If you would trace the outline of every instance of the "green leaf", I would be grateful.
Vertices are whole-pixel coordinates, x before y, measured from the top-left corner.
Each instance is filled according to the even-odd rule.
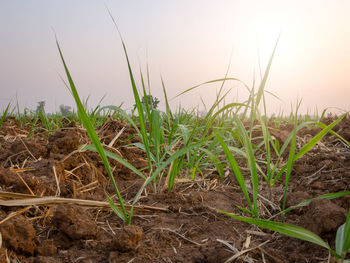
[[[231,167],[243,193],[248,203],[251,212],[253,211],[253,207],[248,193],[244,179],[244,178],[236,161],[232,154],[225,143],[221,136],[218,132],[214,130],[214,133],[216,137],[221,145],[222,148]]]
[[[110,205],[110,206],[115,213],[124,221],[127,221],[127,218],[124,217],[124,215],[114,203],[111,198],[107,195],[106,196],[108,201]]]
[[[343,247],[342,251],[342,255],[344,255],[344,257],[349,250],[350,248],[350,211],[349,209],[346,221],[344,228],[344,234],[343,232],[344,238]]]
[[[88,135],[100,156],[103,162],[109,176],[112,182],[113,186],[118,198],[123,214],[122,218],[126,219],[128,217],[126,209],[121,195],[117,186],[111,169],[104,150],[101,143],[87,114],[81,101],[74,83],[64,59],[61,49],[58,42],[56,37],[56,42],[61,59],[68,79],[72,94],[75,100],[80,118],[81,118]]]
[[[207,154],[215,166],[220,177],[223,178],[224,178],[224,174],[223,165],[222,165],[220,160],[216,154],[204,148],[200,148],[200,150]]]
[[[191,144],[180,149],[174,153],[166,160],[160,164],[158,166],[154,172],[152,172],[151,176],[146,179],[144,183],[140,188],[138,192],[134,198],[133,204],[135,204],[138,200],[143,191],[149,183],[153,181],[161,172],[161,171],[169,165],[172,161],[181,156],[185,154],[190,150],[196,147],[198,147],[202,145],[212,138],[214,136],[211,136],[204,138],[196,143],[192,144]]]
[[[224,82],[228,80],[230,80],[237,81],[241,83],[246,87],[248,88],[248,86],[242,81],[236,78],[228,78],[224,77],[226,78],[217,79],[205,82],[192,87],[182,92],[175,97],[178,97],[190,91],[203,85],[208,84],[219,82]]]
[[[300,149],[300,151],[295,155],[294,160],[295,161],[301,157],[314,147],[331,129],[335,126],[344,118],[346,114],[345,114],[341,116],[336,120],[329,125],[324,128],[314,137]]]
[[[161,78],[162,86],[165,100],[166,110],[166,114],[168,119],[168,123],[171,124],[171,123],[174,118],[169,104],[167,95],[164,82],[162,76]]]
[[[285,177],[285,182],[283,198],[282,210],[286,209],[285,208],[287,195],[287,191],[293,166],[295,153],[296,145],[297,122],[298,120],[298,111],[301,102],[297,102],[297,104],[294,119],[294,125],[292,133],[292,139],[291,143],[290,150],[287,163],[287,171]],[[285,215],[283,214],[282,214],[283,216]]]
[[[149,121],[151,118],[150,113],[151,115],[150,107],[152,107],[152,102],[151,105],[149,105],[148,94],[147,94],[145,85],[143,75],[140,67],[141,85],[142,83],[143,93],[143,98],[147,98],[145,100],[145,105],[148,118]]]
[[[333,135],[335,136],[345,143],[350,147],[350,142],[348,141],[337,133],[331,130],[329,132]],[[324,123],[320,122],[315,124],[317,125],[321,128],[323,128],[327,127]]]
[[[252,211],[255,216],[258,217],[257,197],[258,195],[258,178],[256,162],[255,157],[253,150],[251,141],[245,128],[241,120],[235,114],[234,119],[238,130],[243,142],[244,148],[246,152],[248,158],[247,158],[250,170],[253,194],[253,209]]]
[[[343,253],[343,249],[345,240],[344,241],[345,233],[344,231],[345,227],[345,223],[344,223],[337,229],[335,243],[336,252],[340,255]]]
[[[117,30],[122,43],[122,45],[126,59],[129,72],[129,75],[131,83],[134,96],[135,103],[138,111],[138,115],[141,132],[141,137],[143,142],[145,146],[147,158],[149,162],[149,169],[152,170],[151,157],[150,158],[149,140],[147,134],[146,127],[146,123],[143,108],[136,85],[128,55],[124,40],[123,39],[120,32],[118,27],[110,11],[107,9],[112,20]]]
[[[175,158],[177,159],[174,159],[172,164],[171,169],[169,172],[168,189],[170,191],[172,190],[174,185],[175,179],[178,174],[179,169],[178,168],[179,162],[179,158]]]
[[[162,136],[163,134],[162,129],[161,131],[162,120],[160,117],[160,111],[156,110],[152,110],[151,117],[152,115],[152,126],[151,135],[154,145],[154,154],[158,163],[160,160],[160,152],[161,144],[163,140]]]
[[[265,71],[264,76],[260,84],[259,89],[257,94],[256,103],[255,101],[256,106],[258,106],[263,95],[267,80],[269,74],[273,59],[275,53],[279,40],[280,36],[279,35],[276,41],[275,46],[269,60],[268,65]]]
[[[329,200],[341,197],[348,195],[350,195],[350,191],[343,191],[341,192],[329,193],[315,197],[315,198],[308,199],[304,201],[290,207],[283,211],[284,215],[285,214],[299,207],[301,207],[309,205],[313,200],[318,199],[329,199]]]
[[[9,103],[6,108],[3,114],[2,115],[1,119],[0,120],[0,127],[1,127],[7,115],[10,105],[10,103]]]
[[[291,237],[296,238],[313,243],[320,246],[332,251],[329,245],[318,236],[314,233],[308,230],[301,227],[289,224],[279,222],[275,222],[261,219],[251,218],[244,217],[235,215],[221,210],[216,210],[219,212],[236,219],[247,223],[251,224],[277,232]]]

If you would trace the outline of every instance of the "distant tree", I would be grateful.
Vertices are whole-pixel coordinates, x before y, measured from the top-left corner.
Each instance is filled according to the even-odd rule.
[[[67,116],[67,115],[71,114],[71,107],[63,104],[62,103],[59,107],[61,115],[63,116]]]
[[[45,101],[39,101],[36,109],[36,113],[41,113],[45,114]]]
[[[152,95],[146,95],[148,96],[143,96],[142,101],[141,101],[143,105],[146,105],[146,102],[148,102],[148,105],[154,109],[157,109],[159,102],[160,102],[157,97],[153,97]]]

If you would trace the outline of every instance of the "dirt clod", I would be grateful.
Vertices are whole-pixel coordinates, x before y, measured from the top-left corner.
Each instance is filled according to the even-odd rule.
[[[301,222],[304,222],[305,227],[318,235],[323,236],[329,233],[336,233],[337,228],[345,222],[346,216],[346,210],[333,203],[327,199],[317,199],[312,201],[310,205],[308,206],[307,213],[302,217]]]
[[[56,210],[53,216],[53,222],[57,228],[66,235],[73,240],[86,239],[91,238],[95,238],[97,234],[97,226],[95,222],[91,220],[89,215],[86,210],[78,206],[73,205],[69,204],[65,205],[59,205]]]
[[[115,243],[117,250],[123,252],[132,251],[136,251],[142,238],[143,234],[143,232],[141,228],[137,226],[133,225],[129,226],[124,227],[117,232],[115,236]]]
[[[36,235],[35,230],[31,222],[21,215],[20,215],[11,219],[0,225],[0,230],[4,242],[6,247],[12,249],[20,254],[30,255],[34,254],[36,246],[35,239]]]
[[[8,263],[8,259],[7,250],[3,247],[1,248],[0,249],[0,263]]]
[[[53,240],[43,240],[45,241],[41,242],[40,246],[37,247],[37,252],[39,255],[46,256],[52,256],[56,254],[57,252],[57,248],[54,244]]]

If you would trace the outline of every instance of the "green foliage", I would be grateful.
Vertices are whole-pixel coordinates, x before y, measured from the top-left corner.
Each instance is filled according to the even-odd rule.
[[[300,227],[289,224],[277,222],[274,222],[267,220],[252,218],[250,218],[234,215],[221,210],[217,210],[219,212],[236,219],[247,223],[256,225],[260,227],[269,229],[283,234],[292,237],[297,238],[314,243],[328,249],[330,249],[329,245],[325,242],[322,239],[312,232]]]
[[[349,250],[350,246],[350,209],[348,212],[347,218],[345,223],[339,227],[337,232],[335,246],[337,250],[333,250],[328,243],[323,240],[316,234],[304,228],[286,223],[276,222],[268,220],[258,219],[239,216],[220,210],[217,211],[238,220],[280,233],[287,236],[299,239],[313,243],[329,250],[332,255],[337,259],[337,262],[344,262],[346,254]]]
[[[171,111],[163,78],[161,80],[166,108],[165,112],[158,110],[159,99],[151,95],[148,64],[145,77],[140,67],[141,87],[137,87],[134,75],[125,44],[114,19],[110,13],[112,20],[119,34],[125,56],[135,104],[131,115],[119,107],[112,105],[101,107],[100,103],[89,112],[87,102],[81,101],[63,57],[62,52],[57,40],[57,45],[67,77],[70,91],[75,99],[78,115],[69,111],[71,107],[60,105],[61,114],[58,118],[46,115],[44,110],[45,102],[39,102],[33,124],[40,120],[49,131],[60,126],[60,118],[67,116],[83,124],[93,144],[81,146],[80,151],[91,150],[99,154],[113,185],[119,204],[115,204],[108,194],[107,199],[113,211],[127,224],[131,223],[134,206],[147,186],[151,183],[154,191],[173,190],[179,175],[187,176],[192,179],[205,174],[206,168],[217,171],[221,178],[225,177],[224,167],[228,164],[232,170],[246,200],[247,206],[238,208],[254,218],[250,218],[233,215],[223,211],[220,212],[242,221],[273,230],[289,236],[312,242],[330,250],[339,259],[345,257],[350,245],[349,237],[350,219],[348,214],[347,221],[338,229],[335,252],[317,235],[305,229],[288,224],[260,219],[259,198],[260,178],[266,181],[270,190],[280,178],[284,179],[284,190],[280,212],[283,216],[296,207],[309,204],[312,199],[286,209],[286,202],[289,182],[291,178],[294,162],[306,154],[328,133],[332,133],[349,145],[341,136],[331,130],[343,119],[344,115],[329,125],[311,119],[309,115],[302,119],[298,116],[299,102],[289,116],[283,118],[283,112],[273,119],[276,126],[286,123],[292,124],[293,128],[287,139],[282,144],[273,136],[266,110],[265,94],[276,96],[266,91],[265,88],[278,41],[271,55],[259,86],[255,89],[255,80],[251,88],[237,78],[228,77],[229,67],[224,77],[202,83],[186,90],[177,96],[180,96],[204,85],[219,83],[221,86],[214,102],[209,108],[205,106],[206,114],[199,116],[199,111],[179,109],[175,112]],[[144,151],[148,161],[147,165],[141,169],[137,169],[130,163],[121,157],[105,149],[97,136],[94,127],[101,125],[106,119],[106,114],[126,120],[128,124],[132,125],[141,141],[131,144]],[[144,182],[131,201],[132,205],[130,211],[126,210],[123,198],[117,186],[108,158],[115,160],[142,178]],[[224,84],[228,81],[234,81],[243,85],[249,92],[247,100],[241,102],[226,102],[229,91],[224,90]],[[309,125],[316,125],[322,129],[300,149],[297,144],[297,136],[299,129]],[[329,199],[343,196],[346,191],[320,196]],[[248,167],[247,175],[241,165]],[[166,180],[161,180],[166,174]],[[7,115],[7,108],[3,115]],[[288,156],[285,161],[282,157]],[[289,147],[289,153],[285,153]]]
[[[131,222],[133,207],[131,209],[129,215],[125,207],[123,199],[117,186],[110,166],[107,157],[106,153],[99,139],[89,118],[81,101],[74,83],[64,59],[61,49],[57,40],[56,41],[57,47],[68,79],[72,94],[74,98],[77,105],[78,113],[83,122],[83,124],[92,142],[100,156],[103,162],[112,183],[117,196],[119,204],[120,204],[121,210],[115,205],[109,196],[107,196],[109,202],[114,212],[124,221],[128,224],[132,223]]]
[[[337,231],[335,243],[336,251],[337,254],[340,255],[342,261],[345,258],[350,249],[350,210],[349,210],[347,215],[346,222],[338,228],[338,231]]]
[[[8,111],[10,107],[10,103],[9,102],[7,106],[2,114],[1,118],[0,119],[0,127],[1,127],[8,113]]]

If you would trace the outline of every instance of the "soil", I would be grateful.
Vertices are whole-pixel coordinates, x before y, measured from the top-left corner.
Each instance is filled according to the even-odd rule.
[[[197,263],[224,262],[239,252],[247,249],[231,262],[327,262],[329,255],[327,250],[315,245],[237,221],[215,211],[219,209],[236,214],[243,214],[236,206],[248,206],[232,172],[227,165],[224,178],[220,178],[215,170],[208,170],[202,175],[198,175],[194,181],[185,178],[186,171],[176,180],[174,189],[170,192],[159,187],[155,193],[153,186],[148,187],[139,200],[130,227],[124,224],[108,205],[83,205],[73,201],[79,199],[106,202],[106,194],[116,200],[111,182],[98,155],[90,151],[80,152],[78,146],[90,142],[84,129],[72,123],[54,132],[23,126],[14,118],[8,117],[0,129],[0,217],[0,229],[2,240],[0,244],[0,262],[34,262],[38,263],[61,262],[135,262],[193,262]],[[322,194],[350,190],[350,148],[334,135],[328,134],[313,149],[294,164],[287,197],[287,207]],[[322,199],[313,201],[309,206],[296,209],[286,214],[285,222],[307,228],[319,235],[333,247],[337,228],[344,223],[350,204],[350,195],[330,200]],[[140,141],[134,129],[120,119],[108,121],[97,130],[100,138],[109,150],[122,157],[147,174],[147,161],[144,152],[131,144]],[[283,193],[283,179],[279,180],[272,189],[272,201],[268,201],[269,189],[261,177],[260,186],[259,210],[263,219],[282,220],[276,208],[281,206]],[[110,160],[115,178],[126,203],[131,202],[144,180],[114,160]],[[6,200],[32,200],[32,196],[70,198],[60,202],[46,202],[34,205],[21,203],[10,206],[4,205]],[[304,128],[298,134],[296,147],[300,148],[320,130]],[[333,129],[346,139],[350,140],[350,118],[349,116]],[[284,142],[293,128],[289,125],[282,125],[272,133],[280,143]],[[115,140],[116,135],[123,129],[121,135]],[[326,119],[328,125],[332,119]],[[246,172],[247,181],[250,175]]]

